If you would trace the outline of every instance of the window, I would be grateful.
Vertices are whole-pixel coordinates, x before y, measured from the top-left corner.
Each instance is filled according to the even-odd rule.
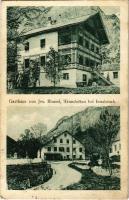
[[[73,148],[74,153],[76,150],[76,148]]]
[[[60,139],[60,143],[63,143],[63,139]]]
[[[67,152],[70,152],[70,148],[68,146],[66,149]]]
[[[51,147],[48,147],[48,151],[51,151]]]
[[[60,32],[59,35],[59,45],[64,45],[72,43],[71,42],[71,31],[66,31],[68,32]]]
[[[57,141],[56,137],[55,139],[54,137],[54,143],[58,142]]]
[[[85,41],[85,46],[88,50],[89,48],[89,43],[86,39]]]
[[[54,147],[54,151],[57,151],[57,147]]]
[[[113,78],[116,79],[118,78],[118,72],[113,72]]]
[[[81,36],[79,36],[79,45],[83,46],[83,37]]]
[[[45,47],[45,39],[41,39],[40,42],[40,47],[43,48]]]
[[[82,152],[82,148],[80,146],[79,151],[80,152]]]
[[[115,145],[114,148],[115,151],[117,151],[117,145]]]
[[[112,148],[110,148],[110,153],[112,153]]]
[[[85,58],[85,64],[88,68],[89,64],[89,59],[87,58]]]
[[[83,81],[86,82],[87,82],[87,75],[85,74],[83,74]]]
[[[64,152],[64,147],[59,147],[59,151],[62,152]]]
[[[76,155],[73,155],[74,160],[76,157]]]
[[[45,66],[45,56],[41,56],[41,66]]]
[[[91,44],[91,51],[95,52],[94,51],[94,44]]]
[[[76,144],[76,142],[77,141],[73,140],[73,144]]]
[[[26,42],[24,47],[25,49],[25,51],[29,51],[29,42]]]
[[[69,80],[69,73],[63,73],[63,79],[65,80]]]
[[[67,159],[69,159],[69,155],[67,155]]]
[[[67,133],[64,133],[64,136],[67,137]]]
[[[29,59],[25,59],[24,62],[25,68],[29,68]]]
[[[81,156],[80,154],[79,159],[82,159],[82,155]]]
[[[100,48],[96,47],[96,53],[100,54],[99,53],[99,49]]]
[[[66,140],[67,144],[69,144],[69,139]]]
[[[82,65],[83,65],[83,56],[81,55],[79,55],[79,64]]]
[[[95,66],[95,62],[92,60],[90,60],[90,67],[94,67]]]

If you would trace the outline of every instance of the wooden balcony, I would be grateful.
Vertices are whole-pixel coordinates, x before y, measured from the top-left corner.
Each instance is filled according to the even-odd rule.
[[[70,43],[72,44],[62,45],[58,46],[59,51],[60,50],[69,49],[76,49],[82,51],[89,56],[89,55],[93,57],[95,61],[96,60],[98,62],[100,62],[101,59],[101,55],[90,50],[85,47],[82,46],[76,43]]]

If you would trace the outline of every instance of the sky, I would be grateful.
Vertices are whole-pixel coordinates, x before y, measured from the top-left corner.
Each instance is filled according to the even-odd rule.
[[[18,107],[10,106],[9,108],[8,106],[7,117],[7,135],[11,137],[16,140],[19,138],[20,134],[24,133],[24,130],[31,127],[31,126],[36,124],[39,123],[45,123],[47,126],[47,131],[51,130],[56,124],[58,120],[65,116],[70,116],[76,113],[85,109],[87,108],[82,106],[62,107],[64,106],[58,107],[55,106],[51,107]]]
[[[112,6],[109,7],[109,6],[106,7],[105,5],[104,7],[100,7],[104,12],[104,13],[108,15],[115,14],[119,17],[120,13],[120,7]]]

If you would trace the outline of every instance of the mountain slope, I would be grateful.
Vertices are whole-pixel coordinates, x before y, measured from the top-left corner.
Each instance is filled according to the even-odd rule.
[[[120,115],[120,111],[119,107],[112,107],[108,106],[110,107],[89,107],[87,108],[83,111],[77,113],[71,116],[58,121],[55,127],[50,131],[49,132],[46,136],[47,137],[45,142],[50,140],[54,137],[60,135],[58,134],[65,132],[63,131],[67,131],[69,132],[79,139],[79,132],[84,132],[88,129],[92,127],[93,128],[98,122],[100,118],[100,114],[106,109],[107,110],[111,113],[115,113],[118,115]]]

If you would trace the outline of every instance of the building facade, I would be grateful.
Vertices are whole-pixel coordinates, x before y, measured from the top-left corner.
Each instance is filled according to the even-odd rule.
[[[107,65],[103,65],[101,69],[101,73],[105,78],[109,80],[115,85],[119,87],[120,85],[120,69],[118,65],[119,64],[113,65],[109,65],[111,64]]]
[[[113,142],[111,147],[110,150],[110,158],[112,156],[116,156],[121,155],[121,146],[120,137],[120,133],[118,133],[118,134]]]
[[[78,140],[73,137],[72,136],[69,132],[65,131],[66,132],[62,133],[59,135],[50,140],[41,150],[41,158],[45,160],[68,160],[72,159],[76,160],[77,159],[84,160],[85,158],[85,149],[83,145]],[[40,151],[38,151],[37,157],[40,157]]]
[[[30,31],[23,35],[25,39],[24,45],[21,45],[19,54],[21,55],[20,61],[18,67],[18,71],[29,68],[31,64],[31,60],[37,59],[39,61],[40,73],[40,79],[38,83],[37,81],[37,86],[51,86],[53,85],[50,80],[46,78],[46,73],[44,70],[44,66],[46,62],[46,55],[49,51],[51,46],[52,47],[59,52],[62,62],[63,66],[62,73],[62,77],[56,86],[63,87],[70,87],[75,88],[79,86],[87,86],[93,77],[93,71],[96,71],[97,67],[101,65],[101,54],[100,49],[101,45],[109,44],[109,40],[101,15],[98,11],[91,15],[87,14],[85,16],[69,20],[61,23],[54,20],[54,22],[50,16],[49,23],[46,27]],[[101,76],[98,78],[103,79],[104,84],[110,84]],[[99,74],[96,75],[99,76]]]

